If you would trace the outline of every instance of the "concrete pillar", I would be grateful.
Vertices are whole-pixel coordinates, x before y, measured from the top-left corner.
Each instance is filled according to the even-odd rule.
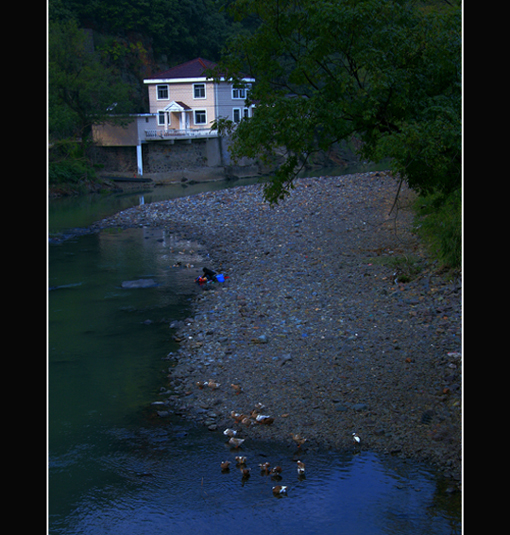
[[[142,145],[140,144],[136,146],[137,156],[137,164],[138,174],[140,177],[143,176],[143,169],[142,150]]]

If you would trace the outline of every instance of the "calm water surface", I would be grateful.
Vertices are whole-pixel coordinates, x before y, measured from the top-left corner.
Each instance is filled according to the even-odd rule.
[[[159,418],[150,402],[157,401],[170,364],[161,358],[177,349],[168,326],[171,320],[184,318],[189,312],[190,299],[197,290],[188,271],[172,267],[180,251],[194,250],[196,255],[206,255],[195,243],[176,241],[173,237],[151,229],[132,229],[77,237],[49,247],[49,331],[48,354],[49,380],[49,533],[66,535],[83,534],[183,534],[200,532],[214,534],[232,530],[253,534],[445,534],[460,533],[460,496],[445,494],[445,485],[426,465],[366,452],[305,452],[303,459],[307,465],[306,479],[298,480],[293,449],[246,441],[242,451],[253,471],[246,482],[233,462],[229,473],[221,473],[219,463],[236,455],[225,443],[223,435],[192,426],[176,417]],[[282,479],[279,483],[259,473],[258,464],[266,461],[283,466]],[[122,281],[153,277],[159,286],[143,289],[123,289]],[[270,488],[277,484],[289,485],[288,496],[275,499]],[[86,225],[71,218],[57,229]]]

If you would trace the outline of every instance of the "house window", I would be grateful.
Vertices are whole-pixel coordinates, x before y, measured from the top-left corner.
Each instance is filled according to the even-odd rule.
[[[238,88],[232,87],[232,99],[245,99],[247,98],[247,94],[251,88],[251,84],[246,84],[246,87],[240,88]]]
[[[168,113],[164,111],[159,111],[158,114],[158,125],[162,126],[165,125],[165,115],[167,115],[167,123],[170,124],[170,118]]]
[[[169,86],[167,85],[157,85],[157,100],[168,100],[169,98]]]
[[[233,108],[233,122],[235,123],[239,123],[241,119],[241,112],[240,108]]]
[[[207,121],[206,110],[194,110],[194,121],[195,125],[203,125],[207,124]]]
[[[205,84],[200,83],[202,84],[193,84],[194,92],[194,99],[205,99],[206,97],[206,93]]]
[[[243,108],[243,118],[249,118],[249,108]]]

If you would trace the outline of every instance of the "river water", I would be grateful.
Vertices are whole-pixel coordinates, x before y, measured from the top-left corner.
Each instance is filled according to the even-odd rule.
[[[77,236],[49,245],[48,302],[48,376],[49,398],[48,439],[48,532],[52,534],[183,534],[200,532],[210,534],[241,530],[250,534],[448,534],[461,532],[460,495],[446,492],[447,485],[432,468],[424,464],[369,452],[305,452],[306,479],[298,479],[293,447],[246,442],[242,449],[252,470],[250,479],[243,480],[233,461],[229,473],[221,473],[220,462],[238,454],[229,449],[222,434],[186,422],[176,416],[160,418],[151,402],[158,401],[171,361],[164,358],[177,349],[169,322],[187,317],[196,288],[187,271],[173,267],[181,249],[192,249],[205,260],[207,253],[191,242],[181,242],[159,230],[140,228]],[[48,227],[51,235],[88,224],[129,206],[233,184],[215,183],[184,189],[179,186],[132,193],[58,200],[50,202]],[[258,464],[267,461],[283,466],[282,479],[279,483],[259,473]],[[153,278],[155,287],[131,289],[121,287],[123,281]],[[288,485],[288,496],[274,497],[271,488],[277,484]]]

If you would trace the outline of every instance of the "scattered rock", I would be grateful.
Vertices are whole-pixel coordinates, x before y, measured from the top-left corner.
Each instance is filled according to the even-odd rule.
[[[98,222],[96,227],[156,226],[204,244],[209,267],[228,276],[223,283],[210,283],[201,288],[192,284],[196,274],[190,271],[190,289],[196,290],[191,318],[170,324],[180,345],[175,354],[176,366],[168,370],[171,376],[182,380],[176,410],[185,405],[182,414],[220,428],[226,422],[231,425],[230,410],[249,413],[259,401],[275,419],[272,425],[241,426],[245,434],[255,438],[290,441],[290,434],[300,433],[307,438],[306,448],[328,443],[340,448],[351,447],[353,430],[373,449],[418,457],[444,465],[450,459],[449,473],[460,473],[462,408],[461,303],[461,282],[445,280],[412,231],[413,215],[409,209],[414,194],[402,186],[397,217],[389,215],[399,183],[392,176],[363,173],[339,177],[298,179],[290,196],[273,207],[267,206],[257,185],[212,192],[139,206]],[[199,390],[194,383],[211,378],[228,388]],[[243,395],[236,395],[230,384],[242,384]],[[409,277],[411,259],[419,269]],[[207,406],[207,413],[196,414],[201,405]],[[213,406],[217,419],[206,416]],[[393,276],[398,266],[400,277]]]
[[[153,279],[137,279],[139,280],[127,281],[122,282],[122,288],[132,289],[139,288],[149,288],[158,286],[158,282],[157,284]]]

